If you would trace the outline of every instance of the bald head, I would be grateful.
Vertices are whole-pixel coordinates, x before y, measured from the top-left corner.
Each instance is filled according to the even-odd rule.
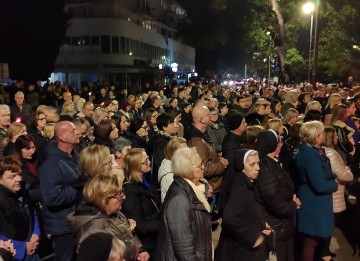
[[[195,106],[192,111],[193,122],[195,127],[201,130],[206,130],[207,126],[211,125],[210,124],[210,118],[209,109],[205,106]]]
[[[69,121],[59,121],[55,126],[55,135],[57,139],[58,143],[58,147],[63,150],[69,152],[68,149],[71,152],[72,149],[75,144],[79,143],[80,134],[73,123]]]

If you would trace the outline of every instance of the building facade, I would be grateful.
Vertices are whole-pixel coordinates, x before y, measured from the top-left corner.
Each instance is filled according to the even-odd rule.
[[[129,88],[133,83],[142,85],[146,82],[153,84],[157,81],[164,81],[164,69],[171,68],[179,75],[194,72],[195,68],[195,49],[180,42],[177,38],[176,27],[179,21],[186,19],[186,11],[173,1],[159,0],[112,0],[106,1],[90,0],[86,1],[78,0],[70,0],[66,7],[70,19],[66,37],[56,61],[55,70],[55,80],[71,83],[75,88],[79,88],[84,82],[90,81],[94,82],[103,80],[116,82],[123,86]]]

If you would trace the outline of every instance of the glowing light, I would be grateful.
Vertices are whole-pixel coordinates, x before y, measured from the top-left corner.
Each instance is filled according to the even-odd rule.
[[[314,11],[315,7],[314,3],[310,2],[309,2],[305,4],[304,3],[303,9],[304,13],[309,14],[310,14]]]

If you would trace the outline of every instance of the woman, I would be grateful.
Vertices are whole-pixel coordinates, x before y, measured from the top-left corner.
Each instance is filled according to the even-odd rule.
[[[265,216],[263,206],[259,203],[259,199],[256,198],[254,183],[260,171],[259,163],[260,163],[258,152],[251,150],[240,150],[235,152],[232,162],[230,164],[227,175],[223,184],[219,202],[219,212],[222,217],[222,229],[218,245],[215,254],[215,261],[232,260],[241,261],[239,260],[263,261],[267,259],[267,252],[265,240],[265,236],[270,234],[270,230],[265,221]]]
[[[284,136],[285,140],[288,136],[289,130],[291,126],[297,122],[298,122],[299,113],[296,109],[292,108],[289,108],[285,113],[283,118],[284,134]]]
[[[148,135],[148,126],[143,118],[134,118],[131,122],[130,124],[129,131],[127,134],[126,138],[130,140],[133,148],[140,148],[147,149]]]
[[[334,93],[330,95],[330,96],[323,112],[324,116],[323,117],[325,126],[331,126],[330,123],[331,118],[332,116],[333,110],[335,106],[341,103],[341,98],[340,94],[336,93]]]
[[[302,92],[298,97],[298,102],[296,106],[296,108],[300,114],[304,114],[306,110],[307,106],[307,105],[311,100],[310,94],[307,92]]]
[[[255,150],[259,151],[260,163],[260,172],[256,183],[263,203],[265,207],[266,213],[265,220],[275,232],[276,238],[276,245],[275,250],[277,261],[290,261],[294,260],[294,253],[293,248],[294,244],[295,222],[295,214],[297,209],[300,208],[300,202],[294,193],[294,188],[293,183],[289,175],[281,166],[276,159],[280,152],[282,145],[282,140],[273,130],[261,132],[255,146]]]
[[[240,146],[241,149],[253,149],[254,147],[259,134],[260,133],[265,130],[262,126],[258,125],[254,125],[252,126],[247,126],[244,132],[244,141]]]
[[[121,211],[123,203],[126,198],[122,189],[122,185],[116,176],[109,173],[104,173],[91,178],[85,185],[83,190],[84,202],[79,205],[75,212],[68,215],[69,224],[76,240],[78,249],[80,248],[84,240],[91,235],[100,232],[106,232],[123,241],[127,247],[125,260],[135,261],[139,246],[132,232],[136,226],[136,222],[125,217]],[[141,255],[147,255],[147,252]],[[139,259],[143,261],[147,259]]]
[[[347,106],[343,104],[337,104],[333,109],[333,111],[330,122],[330,126],[332,126],[335,128],[337,136],[338,136],[338,143],[341,155],[343,158],[346,164],[351,164],[351,157],[354,153],[354,143],[355,143],[352,136],[355,130],[346,125],[345,120],[346,122],[347,114]]]
[[[333,211],[335,218],[335,225],[342,224],[342,220],[343,213],[346,209],[345,194],[346,187],[346,183],[353,181],[353,174],[348,166],[346,166],[343,160],[339,154],[336,150],[338,139],[335,129],[332,127],[325,127],[321,146],[325,149],[326,155],[330,161],[332,173],[336,176],[336,181],[338,185],[338,190],[333,193]],[[329,247],[331,238],[328,238],[328,243],[324,248],[323,257],[330,257]]]
[[[320,122],[316,121],[311,121],[303,124],[300,129],[300,138],[302,142],[295,157],[296,168],[298,177],[300,180],[300,187],[297,194],[302,204],[297,214],[297,229],[302,238],[301,252],[302,256],[302,260],[313,260],[315,256],[315,249],[325,243],[326,239],[332,236],[334,231],[334,223],[332,197],[332,193],[338,190],[338,186],[332,173],[329,161],[324,151],[320,146],[323,138],[324,125]]]
[[[83,173],[90,178],[92,178],[97,175],[103,173],[109,172],[112,168],[112,158],[110,154],[110,151],[108,147],[103,145],[94,144],[85,148],[80,152],[79,157],[79,166]]]
[[[45,139],[43,135],[44,128],[47,122],[46,120],[46,116],[44,113],[40,112],[35,112],[34,116],[34,120],[32,125],[29,131],[30,135],[35,139],[35,143],[37,150],[45,141]]]
[[[62,110],[60,114],[60,120],[65,120],[72,121],[75,113],[75,104],[71,101],[73,100],[67,100],[69,101],[65,101],[63,105]]]
[[[92,118],[94,122],[95,125],[97,125],[103,120],[109,119],[109,115],[107,111],[104,109],[100,107],[96,108],[93,114],[93,118]]]
[[[297,90],[292,90],[288,91],[285,98],[285,103],[282,105],[280,113],[285,116],[286,113],[288,109],[292,108],[295,109],[297,104],[298,96],[299,94]]]
[[[32,260],[36,261],[41,260],[36,253],[35,253],[39,243],[40,231],[37,216],[32,204],[29,201],[27,195],[21,192],[21,183],[22,179],[20,162],[13,156],[2,157],[0,161],[0,240],[6,241],[11,240],[16,251],[13,261],[23,261]],[[19,200],[21,196],[21,201]]]
[[[115,124],[116,123],[112,120],[108,119],[107,120],[103,120],[99,122],[97,126],[94,130],[94,134],[95,138],[93,143],[96,144],[103,145],[107,146],[110,150],[110,153],[114,154],[114,142],[118,137],[118,133],[119,131]]]
[[[176,134],[177,137],[184,137],[184,127],[182,123],[181,124],[182,116],[181,111],[173,110],[169,112],[169,115],[173,117],[175,122],[177,126],[177,130],[175,134]]]
[[[131,119],[136,118],[143,118],[144,114],[142,108],[142,98],[140,97],[133,98],[135,99],[130,102],[131,106],[131,109],[129,113],[131,118]]]
[[[123,168],[124,170],[124,161],[125,157],[131,148],[131,143],[129,140],[122,137],[120,137],[115,141],[114,146],[114,150],[115,150],[113,163],[112,168],[112,173],[118,176],[122,183],[125,178]]]
[[[163,202],[165,198],[167,192],[169,188],[173,181],[173,173],[171,167],[171,160],[175,152],[178,148],[187,147],[187,144],[185,139],[181,137],[177,137],[169,141],[166,147],[164,152],[165,154],[165,159],[162,161],[158,171],[158,181],[160,185],[161,191],[161,202]]]
[[[154,260],[164,261],[171,260],[187,260],[212,261],[212,241],[210,211],[210,206],[206,198],[204,189],[200,181],[204,176],[204,167],[201,163],[201,159],[195,149],[187,148],[179,148],[175,152],[171,162],[172,168],[174,175],[174,181],[167,193],[161,214],[161,225],[154,256]]]
[[[159,113],[154,109],[156,108],[149,108],[145,110],[144,118],[148,127],[148,136],[150,140],[154,137],[156,136],[156,134],[159,130],[156,124],[157,122],[157,118],[159,115]]]
[[[168,113],[173,110],[180,111],[179,107],[178,106],[178,99],[176,98],[170,98],[169,101],[169,105],[166,109],[166,113],[167,111]]]
[[[159,229],[160,218],[159,211],[159,203],[156,192],[152,190],[149,182],[144,175],[150,171],[150,163],[149,158],[144,149],[136,148],[135,149],[131,149],[125,157],[124,163],[124,172],[125,176],[124,189],[126,200],[123,205],[123,213],[129,218],[136,220],[137,225],[135,230],[143,245],[143,250],[148,251],[151,257],[154,250],[156,239]]]
[[[4,148],[3,155],[8,155],[13,151],[15,142],[19,136],[27,134],[27,130],[26,125],[20,122],[13,122],[8,128],[7,133],[8,137],[7,142],[8,142]]]
[[[128,130],[130,125],[130,123],[129,119],[122,113],[120,111],[117,120],[117,125],[116,123],[118,130],[119,128],[119,136],[126,137],[126,134]]]

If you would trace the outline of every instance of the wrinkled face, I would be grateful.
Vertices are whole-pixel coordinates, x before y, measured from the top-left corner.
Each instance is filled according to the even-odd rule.
[[[65,129],[63,134],[61,135],[60,136],[60,140],[64,143],[71,144],[73,145],[79,143],[80,135],[79,131],[78,131],[73,123],[70,123],[68,127]]]
[[[23,158],[28,160],[32,159],[34,154],[36,150],[35,146],[33,142],[30,142],[29,146],[25,148],[21,149],[22,156]]]
[[[120,151],[116,152],[116,157],[123,159],[124,159],[127,154],[131,148],[131,145],[126,145],[128,146],[124,146]]]
[[[83,109],[82,111],[85,117],[92,117],[93,115],[93,105],[86,105]]]
[[[248,157],[245,163],[243,172],[251,181],[255,180],[258,176],[260,169],[259,163],[260,163],[259,157],[258,155],[254,155]]]
[[[193,180],[198,181],[204,177],[204,165],[202,165],[202,162],[200,157],[197,153],[192,157],[193,173]]]
[[[0,184],[9,189],[15,192],[19,191],[21,188],[21,184],[22,178],[20,174],[20,169],[19,172],[13,172],[9,170],[6,170],[2,176],[0,176]]]
[[[4,127],[10,125],[10,110],[4,109],[6,110],[0,110],[0,127]]]
[[[142,152],[141,162],[142,166],[141,167],[141,171],[142,173],[146,173],[150,171],[151,169],[151,163],[149,159],[149,156],[145,153],[147,152]]]
[[[106,198],[104,209],[106,214],[110,216],[121,210],[121,209],[123,202],[126,198],[124,193],[122,192],[124,191],[120,191],[113,196],[107,199]]]
[[[218,113],[216,109],[214,112],[213,110],[210,114],[210,118],[211,122],[217,122],[218,120]]]
[[[118,134],[119,130],[118,129],[114,123],[111,123],[112,130],[109,136],[110,140],[112,140],[113,141],[117,139],[119,135]]]
[[[15,101],[18,106],[22,106],[24,102],[24,95],[20,94],[19,94],[15,96]]]

